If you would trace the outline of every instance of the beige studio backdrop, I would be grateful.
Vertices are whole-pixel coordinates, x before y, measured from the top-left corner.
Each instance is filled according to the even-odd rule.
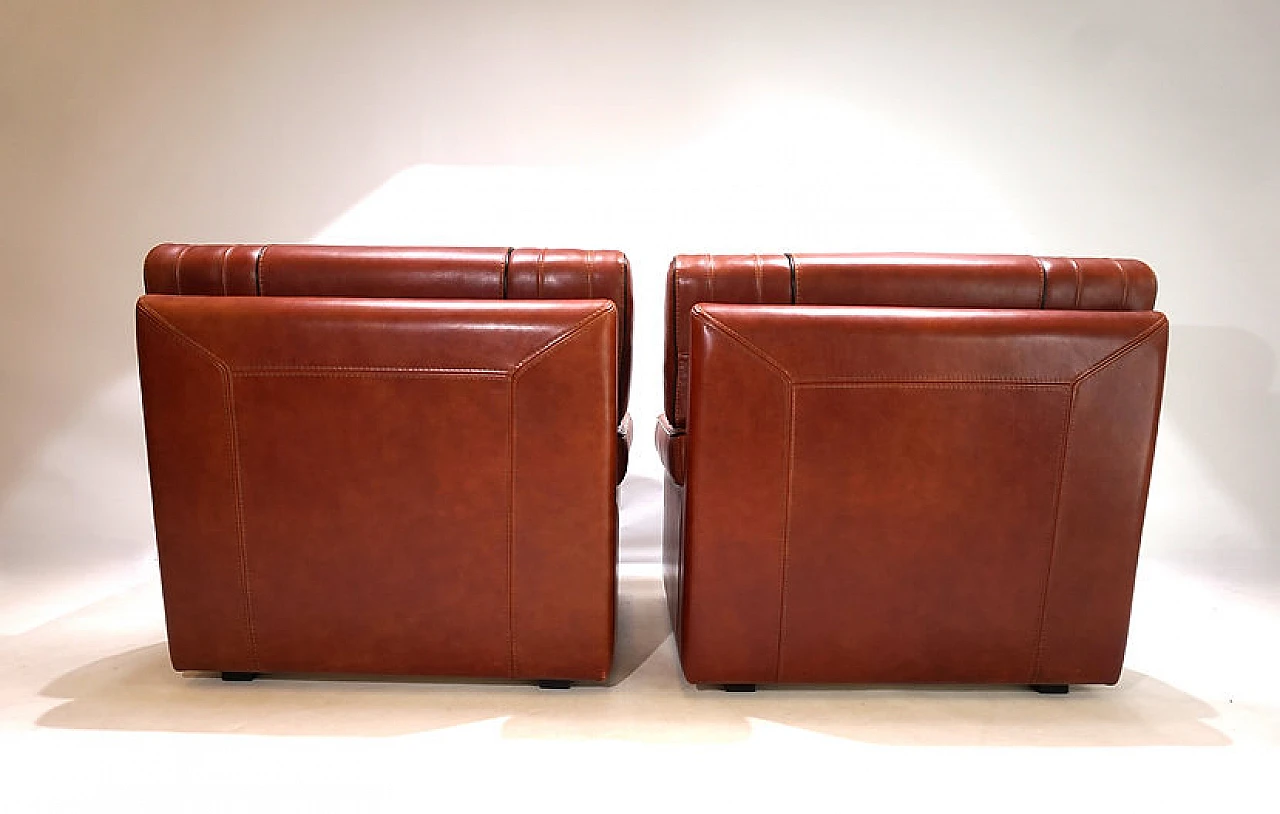
[[[1280,7],[1266,1],[1086,0],[1079,2],[471,2],[94,2],[2,0],[0,15],[0,225],[4,280],[0,313],[0,635],[16,635],[155,571],[132,331],[132,302],[140,292],[142,255],[164,240],[566,246],[624,249],[633,259],[638,304],[632,410],[639,439],[622,497],[624,560],[654,562],[659,530],[659,465],[649,437],[661,406],[662,278],[674,252],[920,250],[1124,255],[1148,260],[1160,276],[1159,306],[1173,322],[1166,398],[1142,566],[1180,571],[1188,580],[1225,584],[1274,607],[1280,576],[1277,503],[1276,280],[1272,258],[1280,206]]]

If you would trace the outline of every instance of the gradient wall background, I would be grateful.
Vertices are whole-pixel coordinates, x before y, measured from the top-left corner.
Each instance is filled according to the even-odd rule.
[[[1280,578],[1276,304],[1280,288],[1271,263],[1280,207],[1280,7],[1265,0],[1081,0],[1077,2],[505,2],[92,2],[9,0],[0,5],[0,269],[0,591],[30,598],[26,612],[0,617],[0,632],[28,627],[60,600],[44,581],[57,575],[109,579],[146,570],[153,548],[132,335],[132,301],[141,291],[141,257],[157,241],[307,241],[618,247],[631,255],[637,280],[636,461],[623,493],[626,557],[637,562],[656,555],[659,465],[648,438],[661,404],[662,275],[675,251],[937,250],[1125,255],[1147,259],[1161,276],[1160,306],[1174,323],[1166,399],[1143,561],[1234,586],[1272,604]]]

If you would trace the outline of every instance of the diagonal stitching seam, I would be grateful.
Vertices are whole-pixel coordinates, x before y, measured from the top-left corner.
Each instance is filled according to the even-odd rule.
[[[561,346],[612,310],[616,310],[611,301],[591,313],[567,330],[560,334],[519,362],[512,368],[511,373],[518,379],[526,372],[534,367],[553,351]]]
[[[508,456],[507,559],[508,670],[511,678],[517,676],[516,641],[516,622],[514,606],[514,515],[516,484],[516,454],[517,418],[516,391],[520,378],[550,356],[555,349],[564,347],[567,342],[606,316],[614,307],[611,302],[593,312],[516,365],[508,375]]]
[[[138,314],[147,318],[155,324],[181,341],[186,343],[203,355],[223,372],[229,372],[230,368],[224,360],[219,357],[209,349],[184,333],[161,315],[145,305],[139,304],[136,309]]]
[[[1044,580],[1036,645],[1033,657],[1031,681],[1035,682],[1040,678],[1043,656],[1047,641],[1047,616],[1052,574],[1057,548],[1058,531],[1061,523],[1061,499],[1067,477],[1067,465],[1070,449],[1070,438],[1076,418],[1075,407],[1079,390],[1088,378],[1110,366],[1142,346],[1150,339],[1161,334],[1168,326],[1167,319],[1162,317],[1158,322],[1092,367],[1081,374],[1072,382],[1066,426],[1061,447],[1058,482],[1055,494],[1053,521],[1049,554]]]
[[[253,612],[244,524],[242,475],[238,444],[238,430],[235,415],[231,371],[222,360],[206,348],[180,331],[165,319],[150,309],[139,305],[136,311],[165,334],[194,349],[218,369],[223,385],[223,400],[224,414],[228,422],[227,440],[230,454],[234,492],[236,504],[237,555],[243,602],[241,609],[242,621],[245,625],[251,666],[256,669],[259,665],[258,647]]]
[[[787,384],[791,386],[793,379],[784,367],[755,344],[704,311],[695,311],[692,316],[703,321],[710,327],[719,331],[739,344],[746,350],[769,367]]]
[[[1079,374],[1071,384],[1075,384],[1096,374],[1135,350],[1153,337],[1168,329],[1168,320],[1162,314],[1157,321],[1120,347]]]
[[[239,445],[238,426],[234,394],[234,379],[228,374],[224,374],[224,405],[229,420],[231,448],[233,467],[233,485],[236,502],[237,539],[240,559],[242,588],[249,636],[251,664],[255,670],[260,667],[256,629],[254,621],[251,579],[251,573],[248,561],[245,522],[243,478]]]

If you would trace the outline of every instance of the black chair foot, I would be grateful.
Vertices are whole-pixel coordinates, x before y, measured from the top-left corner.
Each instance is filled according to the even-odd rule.
[[[734,683],[732,684],[726,684],[722,685],[723,691],[731,693],[749,693],[757,691],[757,685],[753,683]]]
[[[1030,689],[1041,694],[1067,694],[1069,691],[1069,685],[1065,684],[1030,684]]]
[[[572,681],[568,680],[542,679],[537,681],[537,685],[540,689],[549,690],[565,690],[570,689],[572,685]]]
[[[259,673],[253,672],[225,671],[221,673],[221,681],[230,682],[246,682],[255,680],[259,675]]]

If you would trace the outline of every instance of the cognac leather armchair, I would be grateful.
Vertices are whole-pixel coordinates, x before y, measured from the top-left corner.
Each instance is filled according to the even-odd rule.
[[[1121,674],[1163,382],[1168,321],[1153,309],[1157,279],[1141,261],[1010,256],[841,255],[676,256],[669,271],[665,409],[656,438],[666,468],[665,585],[684,675],[693,683],[752,690],[759,683],[1010,683],[1058,693],[1075,683],[1114,684]]]
[[[267,672],[458,676],[540,680],[546,687],[606,678],[613,654],[617,523],[615,486],[626,469],[632,304],[628,262],[620,252],[535,250],[163,244],[146,257],[144,294],[137,305],[137,339],[153,504],[171,659],[176,670],[216,671],[229,681]]]

